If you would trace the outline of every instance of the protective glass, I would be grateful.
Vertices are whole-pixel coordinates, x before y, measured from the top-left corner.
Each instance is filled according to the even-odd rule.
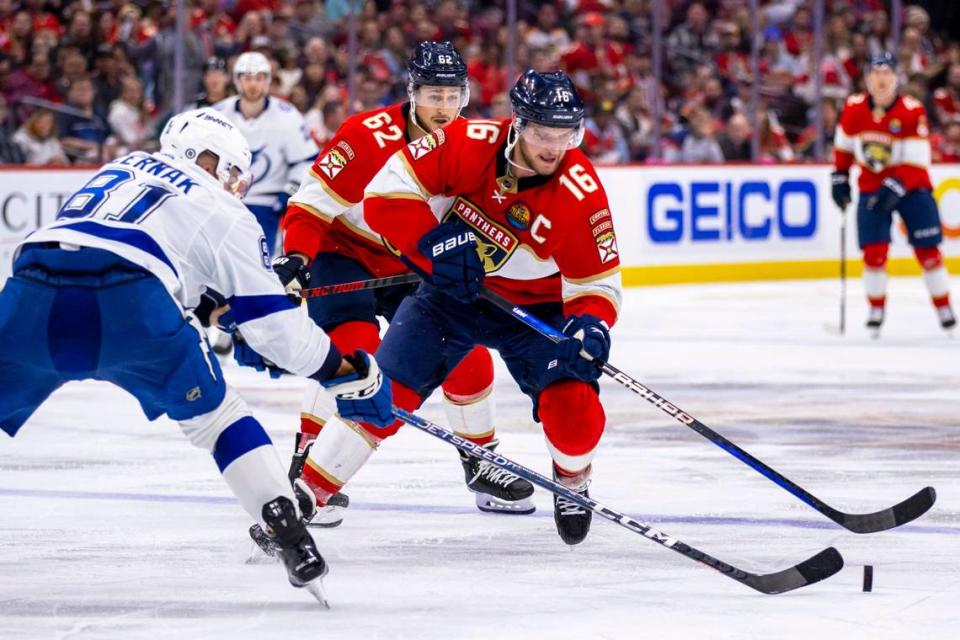
[[[218,167],[218,179],[225,190],[237,198],[242,200],[246,195],[252,183],[252,175],[248,172],[233,164],[220,162],[224,167]]]
[[[414,89],[411,93],[411,100],[418,106],[441,109],[463,109],[469,101],[469,89],[465,87],[424,85]]]

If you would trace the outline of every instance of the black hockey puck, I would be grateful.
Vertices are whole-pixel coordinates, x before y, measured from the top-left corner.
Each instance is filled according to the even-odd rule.
[[[865,565],[863,573],[863,586],[862,588],[863,592],[871,592],[873,584],[873,565]]]

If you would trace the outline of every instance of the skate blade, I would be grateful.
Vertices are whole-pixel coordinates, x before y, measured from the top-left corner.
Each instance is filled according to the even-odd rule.
[[[514,515],[526,515],[534,513],[536,508],[531,499],[527,498],[516,501],[506,501],[487,494],[479,493],[475,493],[476,504],[479,510],[489,513],[494,513]]]
[[[341,507],[331,507],[327,506],[319,509],[311,520],[306,525],[310,527],[327,528],[333,528],[339,526],[343,521],[343,513],[344,509]]]
[[[306,584],[299,587],[310,593],[318,602],[321,608],[329,611],[331,608],[329,601],[326,596],[322,580],[322,576]]]

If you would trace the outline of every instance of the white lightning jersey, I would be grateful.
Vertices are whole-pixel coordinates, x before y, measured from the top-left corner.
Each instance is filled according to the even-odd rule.
[[[271,206],[276,204],[277,194],[282,193],[289,182],[302,183],[318,151],[316,144],[307,132],[303,117],[293,106],[282,100],[272,97],[267,98],[265,108],[258,117],[249,119],[244,118],[240,110],[239,97],[234,95],[212,106],[231,120],[238,128],[249,144],[252,155],[251,172],[253,176],[253,183],[244,201],[248,205]]]
[[[330,350],[330,339],[297,307],[289,302],[270,264],[269,252],[260,226],[248,209],[195,164],[179,161],[166,154],[135,152],[105,165],[85,186],[73,194],[62,207],[55,222],[29,235],[22,243],[55,242],[107,250],[149,271],[161,281],[174,299],[185,308],[195,308],[206,286],[226,296],[245,338],[259,354],[294,374],[308,376],[320,370]]]

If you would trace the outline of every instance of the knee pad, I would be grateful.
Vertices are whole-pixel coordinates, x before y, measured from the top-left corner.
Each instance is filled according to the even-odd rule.
[[[943,259],[938,246],[932,247],[920,247],[914,248],[915,255],[919,263],[924,271],[931,271],[943,265]]]
[[[455,402],[462,402],[475,400],[488,391],[493,382],[493,361],[488,348],[476,345],[448,375],[442,386],[445,396]]]
[[[577,380],[562,380],[550,385],[541,392],[539,399],[539,411],[548,448],[555,463],[563,471],[574,473],[586,468],[591,463],[605,424],[605,415],[597,393],[591,385]]]
[[[221,434],[230,426],[243,418],[252,416],[251,412],[241,397],[231,388],[227,388],[223,401],[213,411],[179,422],[180,427],[192,444],[212,452]]]
[[[889,243],[872,243],[864,246],[863,251],[863,259],[866,266],[873,269],[882,269],[885,265],[887,259],[889,247]]]

